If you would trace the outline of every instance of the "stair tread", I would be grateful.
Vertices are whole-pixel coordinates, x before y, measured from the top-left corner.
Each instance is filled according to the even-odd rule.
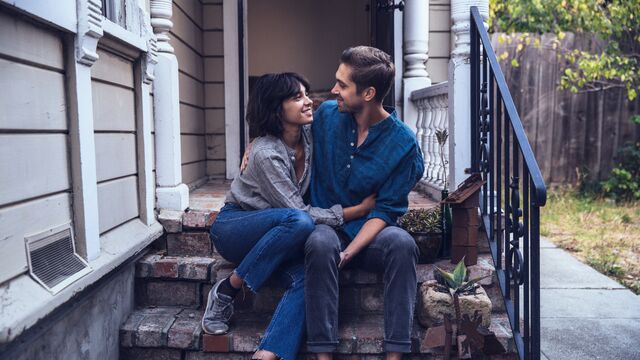
[[[229,346],[227,352],[250,352],[254,351],[272,315],[235,314],[231,324],[231,330],[228,334],[216,336],[204,334],[200,324],[203,312],[201,310],[185,309],[178,307],[148,307],[136,309],[122,326],[120,330],[121,346],[127,348],[135,347],[150,348],[170,348],[190,350],[208,350],[207,342],[224,343]],[[337,353],[344,354],[375,354],[383,352],[383,315],[364,316],[340,316],[339,335],[340,342]],[[506,347],[511,335],[507,314],[493,314],[490,328]],[[412,348],[414,353],[433,353],[433,349],[427,349],[422,342],[427,331],[415,321],[412,333]]]
[[[147,255],[140,260],[136,269],[136,277],[141,278],[168,279],[176,280],[200,280],[213,283],[217,279],[221,278],[231,272],[235,268],[234,264],[226,260],[216,253],[209,257],[193,256],[176,256],[164,255],[162,251]],[[359,285],[376,284],[382,284],[382,275],[359,269],[346,268],[340,272],[340,285],[355,284]],[[455,266],[447,259],[443,259],[431,264],[417,264],[417,280],[419,284],[429,280],[434,280],[433,271],[436,266],[447,271],[452,271]],[[478,254],[478,264],[469,267],[471,278],[487,275],[494,273],[493,261],[490,254]],[[211,266],[211,277],[204,276],[202,268],[206,266]],[[481,285],[489,285],[493,284],[493,278],[489,277],[481,281]],[[173,268],[174,263],[177,268]]]

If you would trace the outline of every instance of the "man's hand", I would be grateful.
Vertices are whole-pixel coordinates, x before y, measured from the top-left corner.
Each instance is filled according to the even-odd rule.
[[[240,173],[241,173],[247,168],[249,161],[249,157],[252,145],[254,140],[253,140],[246,146],[243,157],[241,162],[240,169]]]
[[[351,255],[350,252],[346,251],[342,251],[339,255],[340,255],[340,261],[338,265],[338,269],[342,269],[351,259]]]

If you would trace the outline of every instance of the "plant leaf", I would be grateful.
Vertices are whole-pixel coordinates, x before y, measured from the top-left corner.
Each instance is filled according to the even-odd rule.
[[[455,281],[458,286],[463,283],[466,277],[467,271],[466,267],[464,263],[464,256],[459,263],[456,266],[453,272],[453,276]]]
[[[465,291],[474,286],[475,284],[484,279],[493,276],[491,275],[487,275],[479,277],[470,280],[466,282],[462,285],[462,291]]]
[[[452,274],[443,270],[436,266],[435,268],[438,272],[445,280],[449,285],[450,288],[455,289],[457,288],[457,285]]]

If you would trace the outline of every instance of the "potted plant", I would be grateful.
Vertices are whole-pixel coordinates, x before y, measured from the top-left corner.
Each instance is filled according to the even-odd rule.
[[[420,251],[420,263],[432,263],[437,259],[442,241],[442,223],[440,213],[440,209],[435,208],[429,209],[414,209],[410,210],[398,220],[399,226],[403,228],[412,235]]]
[[[473,354],[479,352],[485,355],[492,355],[504,353],[504,348],[489,329],[491,322],[491,301],[479,282],[492,275],[482,276],[469,280],[469,275],[463,258],[450,273],[435,266],[434,273],[435,280],[428,281],[422,284],[419,290],[418,303],[418,317],[420,324],[428,328],[425,340],[426,348],[444,347],[445,358],[449,359],[452,345],[456,344],[458,351],[458,359],[474,358]]]
[[[435,280],[424,282],[420,287],[419,292],[418,319],[423,326],[430,327],[443,324],[445,316],[454,316],[458,326],[463,316],[467,315],[472,319],[477,311],[482,315],[482,325],[488,327],[491,322],[491,301],[485,291],[478,282],[489,276],[484,276],[469,280],[467,270],[463,258],[456,266],[452,274],[437,267],[433,270]]]

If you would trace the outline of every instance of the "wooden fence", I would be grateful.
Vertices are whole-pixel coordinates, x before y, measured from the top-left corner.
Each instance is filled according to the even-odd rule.
[[[579,172],[588,173],[589,180],[599,180],[606,179],[615,164],[614,155],[625,143],[640,141],[640,127],[630,121],[631,115],[640,114],[640,97],[632,102],[628,100],[625,89],[612,88],[595,92],[584,92],[575,94],[559,88],[561,73],[566,61],[557,58],[558,52],[553,47],[553,42],[556,37],[552,34],[532,35],[529,45],[524,44],[522,50],[516,53],[517,42],[499,41],[500,34],[492,34],[492,44],[498,57],[505,52],[509,52],[509,57],[501,63],[509,87],[540,167],[547,183],[576,183]],[[568,33],[558,48],[590,50],[602,48],[600,43],[589,36],[578,36]],[[517,67],[511,66],[511,60],[515,56],[519,63]],[[536,38],[539,42],[540,46],[535,47]]]

